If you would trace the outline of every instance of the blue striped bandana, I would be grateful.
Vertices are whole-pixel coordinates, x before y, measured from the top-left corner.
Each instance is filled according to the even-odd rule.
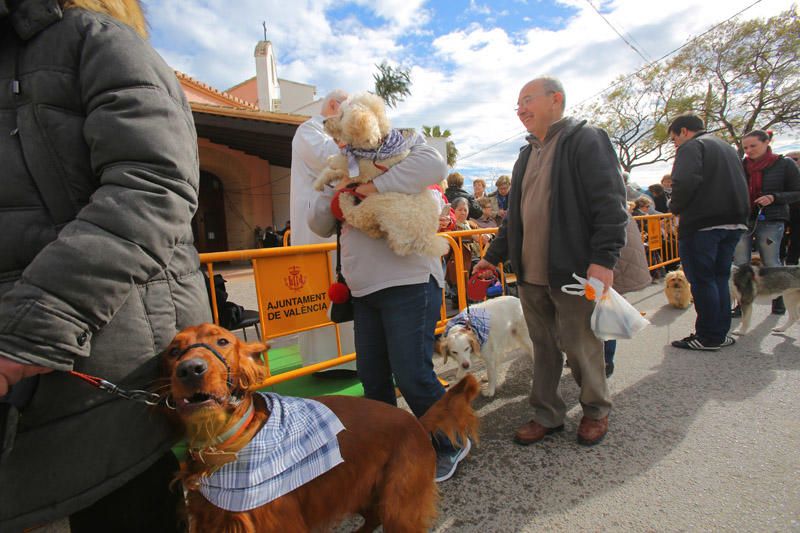
[[[489,331],[489,321],[490,315],[487,309],[479,307],[467,307],[458,314],[449,319],[446,325],[444,336],[446,337],[451,329],[456,325],[465,326],[474,331],[481,348],[488,339]]]
[[[348,159],[348,165],[349,175],[351,178],[359,176],[358,159],[368,159],[377,162],[396,156],[410,148],[408,140],[399,129],[391,129],[381,145],[376,150],[367,150],[354,148],[348,145],[342,150]]]

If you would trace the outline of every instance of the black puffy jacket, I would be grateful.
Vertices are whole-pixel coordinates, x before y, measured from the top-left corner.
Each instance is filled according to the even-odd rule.
[[[191,111],[173,71],[131,27],[106,15],[72,7],[62,12],[57,0],[0,0],[0,287],[0,356],[62,370],[77,369],[135,389],[154,384],[155,357],[181,327],[209,320],[209,306],[189,223],[196,209],[199,178],[197,146]],[[22,415],[13,452],[0,467],[0,531],[15,531],[67,515],[90,504],[131,479],[166,452],[175,441],[164,419],[141,404],[118,399],[60,371],[41,377],[38,389]]]
[[[780,156],[770,167],[763,170],[762,181],[762,195],[773,195],[775,199],[773,203],[763,208],[762,213],[766,221],[775,221],[790,222],[790,209],[789,205],[800,200],[800,171],[794,162],[784,156]],[[753,209],[751,213],[751,217],[755,216],[759,210]],[[747,175],[748,183],[751,178]]]

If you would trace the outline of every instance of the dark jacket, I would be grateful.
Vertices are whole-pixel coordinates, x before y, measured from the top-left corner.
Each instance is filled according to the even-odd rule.
[[[730,224],[746,224],[749,211],[749,196],[742,164],[735,149],[720,138],[703,132],[698,133],[678,148],[672,170],[672,194],[670,204],[671,212],[680,216],[679,225],[679,238],[687,237],[701,229],[714,226]]]
[[[790,222],[790,209],[789,205],[800,200],[800,171],[793,161],[781,155],[771,166],[763,170],[762,183],[762,195],[774,195],[774,203],[763,208],[762,213],[767,221],[775,221]],[[751,217],[755,217],[759,209],[754,207],[751,212]],[[750,178],[748,174],[747,179],[749,185]]]
[[[469,213],[468,217],[477,219],[481,217],[483,213],[482,209],[473,195],[472,195],[462,188],[449,186],[444,193],[449,203],[452,203],[457,197],[462,197],[468,200]]]
[[[62,11],[57,0],[0,0],[0,97],[0,251],[0,356],[62,370],[72,369],[99,376],[127,388],[145,388],[156,383],[155,358],[181,327],[210,320],[209,306],[189,223],[196,209],[199,179],[197,145],[191,112],[174,72],[129,26],[105,15],[74,8]],[[96,501],[147,468],[176,442],[165,420],[142,404],[116,398],[58,370],[42,377],[30,404],[23,411],[13,452],[0,467],[0,531],[12,531],[65,516]]]
[[[550,286],[554,288],[573,282],[572,273],[584,276],[589,265],[593,263],[613,269],[619,257],[620,249],[624,246],[628,216],[625,206],[625,190],[616,154],[606,133],[601,129],[586,125],[586,121],[568,120],[556,148],[552,173],[552,185],[550,202],[549,257],[548,273]],[[522,149],[513,169],[508,214],[486,254],[486,258],[494,264],[509,258],[515,271],[522,280],[521,252],[523,244],[523,231],[520,208],[523,180],[531,148],[528,144]]]

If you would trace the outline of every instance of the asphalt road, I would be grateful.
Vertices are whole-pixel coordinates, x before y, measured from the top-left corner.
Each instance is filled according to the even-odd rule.
[[[752,331],[733,346],[714,352],[692,352],[670,347],[669,342],[689,334],[695,319],[694,309],[678,310],[667,306],[661,284],[656,284],[626,297],[653,322],[633,340],[618,342],[615,374],[609,379],[614,405],[610,418],[610,432],[602,443],[590,449],[576,444],[575,434],[581,415],[577,388],[567,368],[562,377],[561,390],[569,409],[565,431],[526,448],[511,441],[515,429],[530,418],[528,398],[532,367],[527,357],[514,358],[503,365],[497,395],[490,401],[480,396],[475,405],[481,419],[481,441],[451,480],[440,485],[441,499],[437,532],[584,531],[800,531],[800,417],[796,405],[800,403],[800,323],[783,334],[773,334],[770,329],[786,318],[769,315],[769,306],[756,305]],[[253,298],[247,277],[234,277],[228,289],[234,302]],[[445,378],[454,376],[454,368],[440,368]]]

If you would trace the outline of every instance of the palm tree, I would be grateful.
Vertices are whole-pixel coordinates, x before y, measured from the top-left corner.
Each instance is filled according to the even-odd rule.
[[[376,65],[380,73],[372,74],[375,81],[375,94],[382,98],[388,107],[394,107],[407,96],[411,95],[410,88],[411,83],[409,71],[400,67],[394,68],[384,61],[380,65]]]
[[[433,127],[422,125],[423,136],[431,138],[447,138],[451,137],[451,133],[449,129],[446,129],[442,131],[438,125],[432,126]],[[450,168],[454,167],[459,153],[453,141],[447,141],[446,145],[447,159],[447,163]]]

